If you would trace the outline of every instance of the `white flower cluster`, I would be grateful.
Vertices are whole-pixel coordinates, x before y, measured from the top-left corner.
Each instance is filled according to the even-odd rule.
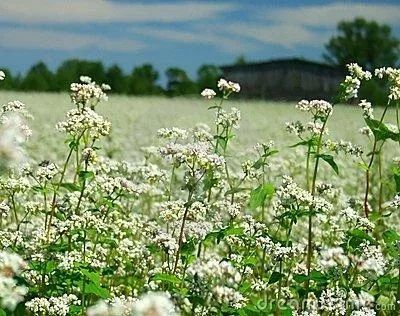
[[[166,158],[171,158],[180,163],[185,163],[190,166],[196,163],[203,169],[218,169],[223,167],[225,163],[225,159],[223,157],[216,154],[212,152],[212,148],[208,142],[197,142],[183,145],[182,144],[170,143],[159,149],[160,155]]]
[[[134,303],[132,311],[133,315],[142,316],[154,315],[161,316],[172,316],[177,315],[174,304],[171,301],[169,293],[163,292],[149,292],[144,295],[138,300]]]
[[[346,76],[345,80],[342,85],[345,89],[345,99],[349,99],[357,97],[359,88],[360,88],[361,82],[363,80],[369,80],[372,78],[372,74],[368,71],[364,71],[361,66],[355,63],[352,63],[347,65],[348,70],[350,74],[350,75]]]
[[[5,71],[0,70],[0,81],[4,80],[6,76],[4,72]]]
[[[389,80],[389,99],[394,101],[396,100],[400,100],[400,69],[395,69],[391,67],[384,67],[375,70],[375,74],[378,78],[382,79],[385,76],[387,76]]]
[[[328,140],[324,141],[324,146],[330,150],[336,152],[336,153],[343,152],[344,154],[348,154],[357,157],[361,157],[363,153],[361,146],[358,146],[346,141],[342,140],[338,142],[334,141],[328,139]]]
[[[157,131],[157,136],[161,138],[168,139],[176,139],[174,140],[181,139],[185,139],[188,137],[188,133],[186,130],[175,127],[171,127],[173,128],[162,128]]]
[[[290,134],[294,134],[297,136],[302,136],[300,135],[306,131],[304,130],[306,130],[304,126],[300,121],[295,121],[297,122],[287,122],[285,123],[287,132],[292,133]]]
[[[360,310],[356,310],[351,312],[350,316],[376,316],[376,313],[374,309],[366,307],[362,307]]]
[[[222,109],[221,110],[216,112],[216,118],[215,123],[224,127],[232,127],[236,129],[240,127],[239,123],[241,119],[241,113],[237,108],[233,107],[232,107],[230,112],[229,113]]]
[[[320,266],[322,271],[326,271],[332,268],[336,268],[338,267],[346,270],[350,262],[348,257],[344,252],[343,248],[339,247],[335,247],[337,248],[329,248],[321,250],[320,255],[320,259],[318,262],[319,266]]]
[[[367,242],[360,245],[361,253],[360,257],[358,259],[358,266],[361,271],[365,271],[374,273],[378,276],[384,275],[387,262],[379,246],[371,245]]]
[[[39,167],[36,172],[36,179],[41,182],[50,180],[58,173],[58,169],[56,165],[55,164],[48,161],[43,161],[39,166]]]
[[[158,230],[153,238],[154,243],[157,245],[167,253],[171,256],[175,254],[179,247],[177,240],[172,236],[169,234]]]
[[[132,315],[133,307],[138,298],[133,297],[120,296],[118,297],[114,297],[105,301],[101,300],[96,304],[88,308],[87,312],[87,316],[128,316]]]
[[[332,204],[327,201],[321,197],[314,197],[307,191],[299,187],[293,180],[290,176],[284,176],[283,178],[282,185],[277,189],[276,194],[276,199],[274,202],[274,209],[280,213],[286,212],[284,210],[290,209],[292,205],[296,205],[298,207],[308,207],[314,211],[323,213],[330,212],[333,208]]]
[[[110,86],[103,84],[100,86],[95,83],[90,77],[84,76],[80,76],[80,83],[72,83],[70,87],[71,93],[71,100],[75,105],[82,106],[88,106],[93,107],[102,101],[107,101],[108,97],[104,91],[111,90]]]
[[[344,216],[345,220],[350,224],[357,228],[361,228],[363,229],[372,231],[374,229],[375,225],[374,223],[370,221],[366,218],[357,214],[357,212],[351,207],[346,207],[348,208],[341,210],[340,215]]]
[[[69,315],[70,307],[73,305],[78,305],[81,303],[76,296],[72,294],[65,294],[59,297],[41,298],[37,297],[25,303],[26,308],[33,313],[37,315],[62,316],[66,316]]]
[[[207,89],[205,89],[201,92],[201,96],[205,98],[206,99],[212,99],[216,96],[216,92],[214,90],[206,88]]]
[[[13,277],[20,276],[22,272],[26,267],[26,265],[22,258],[17,254],[1,251],[0,254],[0,307],[8,309],[12,311],[16,308],[17,304],[23,301],[25,295],[27,294],[28,290],[24,285],[18,285],[17,280]]]
[[[331,315],[339,316],[346,314],[346,292],[338,287],[334,287],[332,288],[328,288],[323,291],[319,299],[320,309],[322,311],[328,312],[330,316]]]
[[[362,308],[373,307],[374,302],[375,300],[374,296],[364,291],[360,291],[359,293],[355,293],[352,289],[349,293],[349,298],[356,308],[358,309]]]
[[[241,88],[239,84],[231,81],[226,81],[228,80],[222,78],[218,80],[217,86],[219,89],[219,90],[229,94],[230,93],[234,92],[236,93],[240,92]]]
[[[333,108],[333,107],[329,102],[322,100],[315,100],[309,101],[305,100],[301,100],[301,101],[297,103],[296,108],[300,110],[300,111],[309,112],[313,114],[315,116],[322,117],[326,117],[332,114]]]
[[[2,218],[6,218],[8,215],[10,211],[10,208],[8,204],[4,201],[0,202],[0,217]]]
[[[303,253],[304,251],[304,246],[300,244],[294,244],[290,246],[284,246],[273,242],[267,238],[265,239],[266,243],[264,246],[267,251],[267,253],[274,259],[272,260],[281,261],[287,261],[285,260],[291,259]]]
[[[4,123],[4,120],[7,118],[4,118],[4,115],[8,113],[7,112],[17,113],[21,115],[26,118],[32,118],[32,116],[28,111],[25,104],[22,102],[18,100],[13,100],[15,101],[11,101],[6,104],[2,105],[1,121]]]
[[[196,276],[204,282],[208,283],[207,282],[214,279],[217,280],[221,280],[227,285],[231,286],[235,286],[240,283],[241,279],[241,275],[232,264],[226,261],[220,261],[216,258],[210,258],[207,260],[199,259],[188,268],[187,272],[188,276],[194,277]]]
[[[213,296],[218,303],[221,304],[228,305],[226,306],[231,306],[236,309],[240,309],[242,307],[246,305],[247,300],[241,293],[230,287],[217,285],[212,290]]]
[[[88,131],[91,137],[96,139],[100,137],[109,135],[111,127],[111,123],[98,114],[90,108],[85,107],[81,109],[73,109],[67,112],[67,117],[66,121],[59,122],[56,126],[57,130],[64,131],[73,136],[81,136],[84,132]]]
[[[364,113],[365,114],[363,114],[365,118],[372,119],[374,118],[373,113],[373,111],[372,104],[364,99],[359,102],[359,107],[361,107],[363,109]]]
[[[320,135],[322,133],[323,135],[327,135],[329,134],[329,130],[325,127],[324,127],[323,123],[317,122],[308,122],[306,125],[306,129],[311,133],[316,135]]]
[[[386,203],[385,202],[385,207],[388,208],[399,209],[400,207],[400,194],[397,194],[394,198],[394,199]]]

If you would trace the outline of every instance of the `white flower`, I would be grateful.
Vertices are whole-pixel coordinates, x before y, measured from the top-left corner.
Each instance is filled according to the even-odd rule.
[[[6,76],[4,72],[0,70],[0,81],[4,80]]]
[[[80,80],[82,83],[86,83],[87,84],[91,83],[92,79],[90,77],[86,76],[80,76]]]
[[[359,106],[363,109],[364,113],[364,117],[369,119],[373,119],[374,118],[373,114],[373,110],[372,105],[371,103],[366,101],[367,100],[361,100],[359,104]]]
[[[133,309],[133,314],[137,316],[145,316],[149,315],[158,316],[171,316],[176,315],[175,308],[170,299],[170,295],[166,293],[162,292],[149,292],[143,296],[134,304]]]
[[[211,99],[215,97],[216,96],[216,92],[214,90],[210,89],[205,89],[201,92],[201,96],[202,96],[206,99]]]
[[[235,92],[237,93],[240,92],[241,88],[239,84],[231,81],[227,81],[227,80],[222,78],[218,81],[217,85],[220,91],[223,91],[228,93]]]

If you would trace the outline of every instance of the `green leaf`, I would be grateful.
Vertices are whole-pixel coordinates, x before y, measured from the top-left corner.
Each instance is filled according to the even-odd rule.
[[[282,279],[285,275],[279,272],[275,271],[274,271],[271,276],[268,282],[268,284],[272,284],[277,282]]]
[[[93,283],[98,286],[100,286],[100,276],[98,272],[91,272],[85,269],[81,269],[81,272]]]
[[[80,187],[77,185],[73,183],[62,183],[61,182],[60,187],[66,188],[68,191],[72,192],[76,191],[80,191]]]
[[[289,148],[295,148],[293,147],[303,146],[312,147],[317,144],[317,140],[315,138],[311,138],[311,139],[299,142],[293,145],[289,146]]]
[[[383,233],[383,238],[386,244],[391,244],[396,241],[398,241],[400,240],[400,236],[396,231],[392,230],[388,230]]]
[[[224,230],[224,236],[230,236],[234,235],[236,236],[240,236],[244,234],[244,228],[240,227],[228,227],[228,228]]]
[[[395,133],[390,130],[384,123],[379,121],[379,120],[365,118],[366,123],[371,130],[373,134],[378,141],[381,140],[385,141],[383,140],[391,139],[395,141],[399,141],[399,133]]]
[[[327,282],[327,280],[326,276],[322,273],[316,270],[314,270],[310,272],[310,279],[317,282],[318,283],[323,283]]]
[[[257,160],[252,166],[252,167],[256,169],[260,169],[265,163],[264,164],[263,158],[262,160],[261,158]]]
[[[83,182],[85,180],[92,180],[94,177],[94,173],[91,171],[81,171],[78,173],[79,179]]]
[[[274,185],[270,184],[265,184],[259,186],[255,189],[251,191],[250,196],[250,208],[255,209],[260,206],[264,205],[266,199],[267,197],[271,198],[275,191]]]
[[[365,240],[367,240],[373,244],[377,244],[376,243],[375,239],[370,236],[365,232],[359,229],[355,229],[348,232],[349,236],[351,237],[349,243],[352,247],[356,248]]]
[[[160,281],[161,281],[173,284],[177,284],[181,283],[181,280],[177,277],[175,275],[164,273],[158,273],[151,277],[151,280]]]
[[[247,258],[243,261],[243,263],[244,265],[249,266],[256,266],[258,262],[258,258],[255,256],[251,256]]]
[[[334,162],[334,157],[331,155],[323,154],[318,155],[316,156],[322,159],[330,165],[337,175],[338,173],[339,175],[339,169],[335,161]]]
[[[85,285],[85,293],[89,294],[93,294],[101,298],[105,299],[110,297],[108,290],[94,283],[90,283]]]
[[[293,277],[294,280],[299,283],[302,283],[308,280],[309,279],[307,275],[303,274],[295,274]]]
[[[0,310],[0,316],[7,316],[6,310],[5,312],[1,307]]]

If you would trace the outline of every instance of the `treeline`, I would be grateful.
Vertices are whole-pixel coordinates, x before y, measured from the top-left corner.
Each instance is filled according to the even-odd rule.
[[[174,67],[168,68],[165,73],[167,80],[166,87],[162,87],[158,82],[160,74],[152,65],[147,63],[134,68],[130,74],[126,74],[118,65],[113,65],[109,67],[105,67],[101,61],[91,61],[76,59],[72,59],[64,62],[60,65],[56,71],[52,72],[45,63],[40,62],[31,67],[25,76],[18,75],[14,76],[6,69],[2,69],[6,74],[7,78],[0,87],[4,90],[53,92],[68,91],[71,83],[78,81],[81,75],[89,76],[98,83],[106,83],[110,85],[113,93],[136,95],[161,95],[174,96],[196,94],[206,88],[215,88],[216,82],[221,75],[221,71],[216,65],[202,65],[197,71],[197,77],[195,80],[191,79],[183,69]]]

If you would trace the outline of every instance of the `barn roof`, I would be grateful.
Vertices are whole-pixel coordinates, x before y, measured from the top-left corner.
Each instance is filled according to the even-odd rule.
[[[325,71],[331,73],[336,73],[341,76],[344,72],[341,68],[327,64],[319,62],[312,61],[299,58],[290,58],[288,59],[278,59],[262,62],[247,63],[242,65],[227,65],[219,67],[224,71],[229,71],[227,72],[236,71],[247,71],[260,70],[264,69],[266,70],[270,69],[283,68],[297,68],[295,67],[304,68],[310,68],[314,70]]]

